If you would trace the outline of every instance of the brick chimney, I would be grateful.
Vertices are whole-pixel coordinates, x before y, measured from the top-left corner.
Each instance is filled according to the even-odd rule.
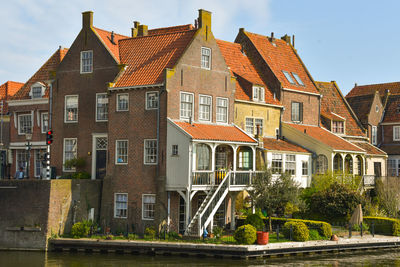
[[[286,42],[286,43],[290,45],[291,43],[291,37],[286,34],[280,38]]]
[[[148,34],[148,26],[146,25],[139,25],[138,27],[138,31],[137,36],[147,36]]]
[[[202,31],[204,34],[207,40],[210,35],[211,31],[211,12],[207,11],[203,9],[199,9],[198,25],[199,29],[202,29]]]
[[[138,27],[139,29],[140,22],[136,21],[134,21],[134,28],[131,28],[131,33],[132,37],[137,37],[138,33]]]
[[[89,28],[93,26],[93,12],[91,11],[87,11],[82,13],[82,28]]]

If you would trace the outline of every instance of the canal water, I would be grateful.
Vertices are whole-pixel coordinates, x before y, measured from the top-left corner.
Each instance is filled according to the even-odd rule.
[[[29,267],[43,266],[50,267],[89,267],[106,266],[110,267],[119,266],[136,266],[157,267],[166,266],[170,267],[179,266],[189,267],[206,266],[307,266],[390,266],[400,266],[400,250],[385,250],[385,251],[327,254],[308,256],[273,258],[252,259],[246,260],[183,257],[161,256],[105,254],[61,253],[28,252],[6,251],[0,251],[0,267],[20,267],[18,266]]]

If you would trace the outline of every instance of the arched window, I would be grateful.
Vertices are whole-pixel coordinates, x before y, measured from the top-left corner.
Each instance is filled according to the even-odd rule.
[[[197,144],[196,147],[196,160],[197,170],[211,170],[211,153],[210,148],[208,145],[204,144]]]
[[[323,174],[327,171],[328,167],[328,160],[326,156],[321,154],[319,155],[318,155],[316,163],[316,172],[319,174]]]

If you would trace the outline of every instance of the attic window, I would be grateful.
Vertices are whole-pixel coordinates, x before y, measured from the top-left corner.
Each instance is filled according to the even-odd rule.
[[[264,102],[265,100],[265,91],[264,87],[258,86],[253,86],[253,101]]]
[[[292,72],[292,74],[295,79],[299,85],[304,86],[304,84],[300,78],[296,73]]]
[[[92,73],[93,69],[93,51],[89,50],[90,51],[81,51],[81,63],[80,65],[81,73]]]
[[[29,94],[30,95],[32,99],[42,98],[43,94],[44,96],[45,87],[40,83],[35,83],[35,84],[31,86],[31,90]]]
[[[344,121],[333,121],[332,124],[332,132],[334,133],[343,134],[344,132]]]
[[[292,84],[296,84],[292,77],[291,76],[289,72],[282,70],[284,71],[282,71],[288,81]]]
[[[206,69],[210,69],[211,61],[211,49],[206,47],[202,47],[201,50],[201,68]]]

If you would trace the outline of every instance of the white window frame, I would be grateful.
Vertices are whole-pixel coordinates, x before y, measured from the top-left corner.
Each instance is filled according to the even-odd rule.
[[[304,161],[303,159],[302,164],[302,176],[308,176],[309,174],[309,163],[308,161]],[[306,173],[303,172],[306,171]]]
[[[171,154],[173,156],[178,156],[179,154],[179,146],[177,145],[172,145]]]
[[[143,152],[144,157],[143,161],[145,165],[157,165],[158,163],[158,146],[157,139],[144,139],[143,148]],[[146,143],[148,142],[155,142],[156,146],[156,151],[155,158],[156,158],[155,162],[147,162],[147,158]]]
[[[228,98],[220,97],[216,97],[216,122],[219,123],[227,124],[229,120],[229,100]],[[226,108],[226,121],[224,121],[219,119],[219,114],[222,114],[217,112],[219,107],[224,108]],[[226,102],[226,107],[218,105],[218,100],[225,100]]]
[[[107,93],[96,93],[96,97],[95,110],[95,121],[98,122],[104,122],[108,121],[108,107],[109,105]],[[107,119],[99,119],[98,116],[98,108],[99,108],[98,104],[99,96],[106,96],[106,97],[102,99],[107,99],[106,108],[106,115]]]
[[[46,133],[49,129],[49,114],[48,112],[45,112],[41,113],[41,131],[42,133]],[[47,115],[47,128],[45,131],[44,128],[44,115]]]
[[[388,170],[387,169],[388,174],[386,175],[390,176],[394,176],[392,175],[393,173],[395,177],[396,175],[397,177],[397,160],[395,159],[389,159],[387,160]]]
[[[29,97],[30,95],[31,99],[37,99],[42,98],[45,93],[45,88],[44,84],[40,82],[37,82],[33,84],[30,88]],[[40,88],[41,92],[40,93],[40,97],[34,97],[34,88]]]
[[[345,130],[345,122],[343,121],[332,121],[332,132],[338,134],[344,134]],[[341,126],[343,127],[340,127]],[[342,131],[339,131],[340,130]]]
[[[146,96],[145,100],[146,98],[145,109],[148,110],[157,110],[159,106],[159,92],[157,91],[148,91],[150,92],[146,92]],[[150,94],[154,94],[155,92],[156,96],[156,106],[158,107],[153,107],[149,106],[149,96]]]
[[[38,149],[34,149],[34,175],[35,177],[39,177],[41,176],[43,172],[43,168],[44,168],[42,164],[43,158],[41,158],[41,155],[44,155],[45,151],[46,150]],[[37,175],[37,168],[36,164],[39,163],[39,172]]]
[[[78,123],[79,117],[79,95],[65,95],[64,106],[64,123]],[[67,98],[71,97],[77,97],[76,120],[68,120],[67,105]]]
[[[204,121],[208,122],[212,121],[212,96],[208,95],[204,95],[200,94],[199,97],[199,108],[198,113],[199,121]],[[209,107],[209,111],[208,114],[209,118],[207,119],[202,118],[201,115],[205,112],[202,112],[202,106],[207,106]],[[210,99],[209,100],[209,104],[202,104],[202,98]]]
[[[74,140],[76,141],[76,145],[75,158],[77,158],[78,152],[77,138],[64,138],[63,141],[63,171],[66,172],[75,172],[76,170],[75,168],[67,169],[66,169],[64,165],[66,160],[65,153],[66,141],[70,140]]]
[[[300,116],[301,103],[296,101],[292,101],[291,104],[291,120],[294,122],[301,122],[301,114]],[[299,108],[295,108],[296,105]]]
[[[400,126],[393,126],[393,141],[400,141]],[[397,131],[397,135],[396,137],[396,133]]]
[[[261,121],[260,134],[262,136],[263,136],[264,124],[264,119],[260,117],[245,117],[245,132],[254,136],[257,134],[257,121]],[[248,130],[248,129],[250,125],[248,122],[252,121],[251,125],[252,129],[250,133]]]
[[[33,133],[33,118],[31,113],[26,113],[24,114],[19,114],[18,117],[18,135],[24,135],[29,132],[21,132],[21,124],[20,120],[22,120],[19,118],[24,117],[30,117],[31,125],[30,129],[30,133]]]
[[[114,218],[122,219],[126,219],[128,216],[128,193],[114,193]],[[126,215],[124,216],[117,216],[117,195],[124,195],[126,196]],[[120,200],[120,203],[125,203],[125,202],[121,202]],[[124,209],[119,209],[122,210]]]
[[[88,50],[84,51],[81,51],[80,54],[80,73],[83,74],[92,73],[93,71],[93,50]],[[90,64],[88,64],[90,67],[90,71],[84,71],[83,57],[84,53],[85,55],[86,53],[91,54],[91,60]]]
[[[115,164],[118,165],[127,165],[129,161],[129,140],[125,139],[117,139],[119,140],[115,140]],[[118,155],[119,157],[118,150],[118,142],[126,142],[127,153],[126,154],[126,162],[118,162]]]
[[[153,204],[154,206],[153,214],[155,214],[156,202],[156,194],[142,194],[142,220],[154,220],[154,217],[150,218],[152,217],[145,217],[145,204],[144,200],[146,196],[149,196],[154,197],[154,203],[150,203],[148,204]]]
[[[180,119],[185,120],[189,120],[191,118],[193,119],[194,114],[194,110],[195,100],[194,93],[187,92],[181,91],[180,94],[180,106],[179,104]],[[182,95],[186,95],[184,94],[191,95],[192,97],[192,106],[191,115],[190,117],[184,116],[182,114]],[[186,102],[184,103],[188,103],[190,102]]]
[[[284,168],[283,164],[284,154],[277,153],[273,153],[272,155],[271,164],[271,170],[273,174],[278,174],[283,172]],[[273,165],[274,162],[280,162],[280,172],[274,172],[275,167]]]
[[[119,93],[121,94],[117,94],[116,97],[116,111],[118,112],[129,111],[129,95],[128,93]],[[120,96],[126,96],[128,97],[127,100],[127,108],[125,109],[120,109],[119,106],[119,101]]]
[[[253,86],[253,101],[261,102],[265,102],[265,88],[261,86]]]
[[[294,169],[289,169],[292,170],[293,170],[293,174],[290,175],[295,176],[296,174],[296,155],[294,154],[286,154],[285,157],[285,172],[288,172],[289,168],[288,170],[288,163],[290,163],[294,165]],[[289,158],[290,158],[292,157],[295,159],[293,160],[289,160]]]
[[[371,129],[371,140],[373,145],[377,145],[377,126],[372,126]]]
[[[204,69],[210,70],[211,68],[212,57],[212,53],[211,48],[205,47],[201,47],[201,68]],[[203,50],[204,51],[208,51],[209,52],[208,57],[208,61],[207,60],[203,60],[203,55],[206,57],[208,55],[203,54]],[[208,66],[207,65],[208,62]]]

